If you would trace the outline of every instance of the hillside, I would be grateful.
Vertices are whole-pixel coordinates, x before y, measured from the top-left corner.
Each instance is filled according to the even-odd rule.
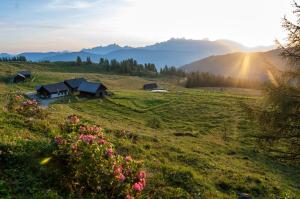
[[[100,58],[115,59],[120,61],[129,58],[133,58],[140,63],[152,63],[156,64],[158,68],[162,67],[166,65],[173,66],[181,66],[212,55],[219,55],[229,53],[242,51],[265,50],[272,47],[265,47],[249,48],[235,42],[228,40],[217,40],[215,41],[203,40],[173,39],[170,40],[143,47],[135,47],[137,48],[126,46],[122,47],[116,44],[112,44],[107,46],[101,46],[83,49],[78,52],[58,52],[38,53],[40,52],[32,53],[22,53],[29,61],[41,61],[45,60],[50,61],[74,61],[78,55],[84,60],[85,60],[87,56],[90,56],[93,62],[98,63]],[[8,56],[10,55],[4,54],[3,55]]]
[[[257,124],[250,119],[243,108],[243,104],[256,104],[261,102],[262,98],[258,91],[243,89],[187,89],[178,85],[174,79],[161,79],[99,74],[92,66],[83,66],[83,70],[75,69],[75,66],[62,65],[30,63],[0,63],[0,90],[1,94],[0,103],[3,108],[7,100],[7,94],[16,91],[26,92],[33,91],[36,85],[56,82],[75,77],[84,77],[92,81],[102,81],[109,89],[114,94],[106,99],[87,99],[71,96],[57,101],[48,108],[49,116],[47,120],[29,120],[18,115],[1,109],[0,114],[0,149],[1,153],[0,178],[0,198],[66,198],[74,196],[57,186],[59,179],[53,179],[48,172],[56,165],[51,159],[47,165],[38,164],[46,157],[50,156],[52,148],[51,140],[59,134],[59,126],[69,114],[79,115],[82,120],[90,124],[99,124],[108,131],[107,135],[121,154],[129,153],[136,159],[143,160],[147,174],[147,185],[142,198],[236,198],[239,193],[247,193],[256,198],[297,198],[300,193],[299,181],[300,177],[299,169],[291,166],[281,164],[267,157],[263,152],[258,150],[253,139],[247,136],[259,131]],[[16,72],[25,69],[31,70],[34,75],[34,80],[16,85],[6,83],[7,78]],[[156,82],[161,86],[169,90],[169,93],[152,93],[141,90],[143,84],[148,82]],[[151,123],[153,119],[158,120],[160,125],[154,128]],[[114,133],[126,129],[126,137]]]
[[[279,70],[284,70],[286,64],[283,59],[279,56],[279,52],[276,50],[265,52],[260,52],[242,53],[242,52],[223,55],[215,56],[211,56],[207,58],[182,66],[182,70],[183,69],[188,72],[196,71],[203,72],[207,72],[218,75],[235,77],[236,78],[240,78],[256,80],[263,80],[268,78],[270,73],[274,73]]]

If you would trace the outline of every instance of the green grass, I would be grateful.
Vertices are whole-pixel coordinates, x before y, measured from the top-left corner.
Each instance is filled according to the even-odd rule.
[[[142,85],[150,80],[145,78],[104,74],[99,74],[97,69],[72,66],[65,66],[61,64],[36,64],[0,63],[0,77],[4,80],[11,74],[22,69],[30,69],[36,73],[34,80],[16,86],[5,83],[0,83],[0,90],[2,94],[11,90],[32,91],[37,84],[60,81],[69,78],[82,76],[90,80],[104,82],[113,93],[111,97],[103,100],[99,99],[80,99],[76,97],[71,97],[58,101],[49,108],[50,118],[45,124],[41,121],[36,121],[35,126],[30,125],[17,115],[0,111],[0,150],[5,156],[1,157],[0,174],[0,197],[23,198],[57,198],[66,196],[49,181],[45,175],[45,168],[41,168],[38,162],[49,154],[49,149],[47,144],[53,135],[57,133],[57,124],[61,123],[66,116],[74,113],[79,115],[88,122],[98,124],[108,129],[127,129],[132,137],[128,139],[121,139],[113,134],[108,135],[113,141],[120,153],[124,154],[131,153],[134,158],[144,160],[146,169],[149,174],[148,179],[148,184],[145,195],[151,198],[236,198],[238,193],[248,193],[255,198],[299,198],[300,190],[300,175],[299,168],[282,164],[273,160],[257,148],[256,143],[249,135],[259,131],[257,124],[249,118],[243,108],[243,104],[254,105],[262,100],[260,93],[252,90],[238,89],[186,89],[176,84],[176,80],[162,79],[155,79],[159,84],[171,91],[167,93],[152,93],[141,90]],[[160,128],[151,128],[148,124],[155,117],[160,123]],[[44,125],[52,127],[52,131],[42,130]],[[4,106],[3,94],[0,102]],[[225,131],[227,135],[226,141],[224,137]]]

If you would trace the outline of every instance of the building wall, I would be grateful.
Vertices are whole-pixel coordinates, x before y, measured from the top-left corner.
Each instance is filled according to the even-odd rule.
[[[51,93],[50,98],[54,98],[66,96],[70,93],[66,92],[64,93],[58,93],[52,94]]]

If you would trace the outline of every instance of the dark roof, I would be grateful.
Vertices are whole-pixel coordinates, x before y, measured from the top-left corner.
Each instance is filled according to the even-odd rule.
[[[149,84],[144,84],[143,88],[146,89],[151,89],[156,88],[159,86],[155,83],[147,83]]]
[[[17,73],[19,74],[17,75],[30,76],[31,76],[31,72],[29,71],[21,71]]]
[[[92,93],[96,93],[101,87],[105,90],[107,89],[104,85],[100,83],[86,82],[82,82],[79,87],[78,90],[78,91],[83,92]]]
[[[68,86],[73,89],[77,89],[80,85],[82,82],[86,82],[86,79],[82,78],[77,78],[73,79],[65,80],[64,83],[68,85],[66,86]]]
[[[62,82],[53,84],[45,85],[44,85],[36,89],[39,90],[43,88],[50,93],[55,93],[63,91],[68,91],[69,89],[65,83]]]

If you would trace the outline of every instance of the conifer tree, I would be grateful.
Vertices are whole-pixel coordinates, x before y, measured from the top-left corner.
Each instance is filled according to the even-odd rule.
[[[78,56],[77,55],[76,64],[77,65],[81,65],[82,63],[82,61],[80,57]]]
[[[285,45],[278,42],[281,54],[289,63],[289,68],[284,72],[278,75],[270,86],[267,87],[267,104],[266,109],[259,114],[259,120],[262,127],[262,132],[258,136],[259,140],[263,142],[264,149],[268,149],[268,151],[276,156],[286,160],[288,159],[297,162],[300,160],[300,5],[295,2],[295,13],[297,17],[297,21],[293,22],[284,17],[283,22],[283,27],[287,32],[288,39]]]

